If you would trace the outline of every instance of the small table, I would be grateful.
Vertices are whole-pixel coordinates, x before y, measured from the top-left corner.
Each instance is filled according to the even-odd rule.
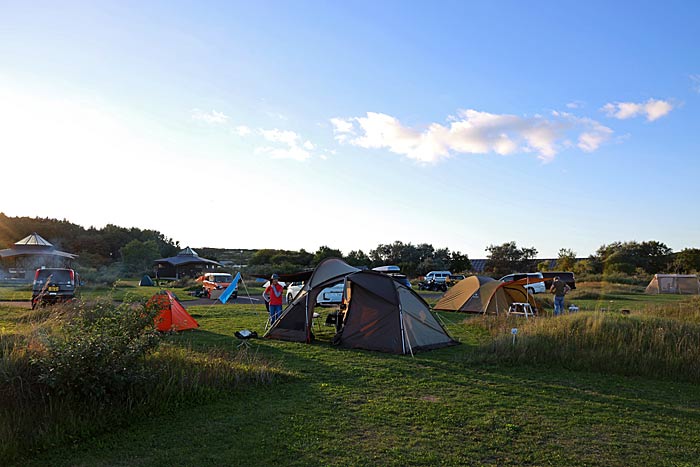
[[[529,303],[515,302],[510,305],[508,312],[509,315],[513,314],[514,315],[521,315],[527,318],[535,316],[533,309]]]

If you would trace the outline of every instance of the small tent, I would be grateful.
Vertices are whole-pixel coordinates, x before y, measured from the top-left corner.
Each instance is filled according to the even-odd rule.
[[[148,287],[154,286],[153,280],[151,279],[149,275],[145,274],[144,274],[139,283],[139,286],[150,286]]]
[[[187,312],[183,306],[170,291],[161,291],[153,296],[147,303],[147,307],[152,306],[156,307],[159,312],[154,321],[156,325],[157,330],[165,332],[172,331],[179,331],[198,328],[199,325],[193,317]]]
[[[456,343],[431,313],[428,304],[416,293],[386,274],[373,271],[360,271],[347,276],[345,280],[344,302],[345,308],[341,307],[339,320],[342,324],[333,342],[343,347],[373,350],[401,354],[411,354],[416,351],[433,349],[448,346]]]
[[[484,276],[470,276],[460,281],[445,293],[433,308],[436,310],[491,314],[507,313],[512,303],[529,303],[535,311],[536,305],[534,299],[518,281],[510,282],[505,282]]]
[[[318,295],[325,288],[343,282],[345,277],[350,274],[360,270],[337,258],[327,258],[320,262],[295,298],[283,311],[281,315],[264,336],[268,338],[311,343],[311,328],[314,309]]]
[[[697,275],[664,274],[655,274],[653,278],[646,288],[646,294],[700,294],[700,282]]]

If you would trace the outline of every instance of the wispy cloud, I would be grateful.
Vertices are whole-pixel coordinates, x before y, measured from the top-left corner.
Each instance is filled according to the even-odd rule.
[[[270,129],[259,128],[255,129],[247,125],[240,125],[234,126],[229,122],[230,118],[223,113],[214,110],[209,113],[196,108],[191,111],[191,119],[214,125],[222,125],[229,129],[230,132],[241,137],[248,137],[253,135],[258,138],[262,137],[268,144],[259,145],[255,150],[255,154],[265,154],[276,159],[288,159],[300,161],[305,161],[312,157],[312,151],[316,150],[316,145],[309,140],[302,139],[300,135],[293,131],[289,130],[284,130],[276,128]]]
[[[693,91],[699,94],[700,94],[700,74],[694,74],[689,76],[691,83]]]
[[[674,107],[669,101],[653,99],[649,99],[648,101],[643,103],[625,102],[606,103],[601,109],[610,117],[623,120],[640,116],[645,116],[648,121],[654,121],[670,113]]]
[[[196,121],[201,121],[210,124],[224,124],[229,121],[229,117],[223,113],[213,110],[209,112],[195,108],[191,110],[191,118]]]
[[[549,117],[540,116],[524,117],[506,114],[495,114],[468,109],[459,111],[457,115],[449,118],[449,124],[430,123],[424,130],[406,127],[396,118],[387,114],[368,112],[365,117],[341,118],[331,118],[336,140],[359,147],[376,149],[383,148],[421,162],[433,163],[457,154],[484,154],[493,153],[503,155],[519,153],[536,153],[542,161],[551,161],[563,147],[569,145],[572,131],[578,138],[578,148],[588,152],[593,151],[610,138],[612,130],[591,119],[577,117],[566,112],[552,112]]]
[[[585,103],[584,102],[579,100],[575,100],[566,104],[566,107],[570,109],[579,109],[583,107],[584,107]]]
[[[245,125],[239,125],[233,129],[233,132],[242,137],[249,136],[252,132],[251,128]]]
[[[263,138],[272,143],[278,143],[278,146],[264,146],[256,148],[256,153],[266,154],[275,159],[290,159],[300,161],[308,160],[311,156],[310,150],[314,148],[313,144],[309,140],[303,143],[301,138],[295,131],[275,129],[270,130],[260,129],[258,131]]]

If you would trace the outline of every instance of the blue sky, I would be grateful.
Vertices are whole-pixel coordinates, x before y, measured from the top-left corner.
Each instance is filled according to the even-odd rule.
[[[565,247],[584,257],[610,241],[658,240],[673,248],[700,247],[700,218],[694,205],[698,198],[700,102],[700,5],[696,2],[380,2],[95,2],[0,2],[0,152],[6,173],[28,173],[2,181],[6,196],[0,204],[5,214],[63,218],[87,226],[119,225],[156,229],[188,246],[315,249],[324,244],[348,252],[398,240],[459,250],[474,258],[485,257],[484,248],[512,240],[549,258]],[[36,186],[75,187],[73,196],[60,191],[50,197]]]

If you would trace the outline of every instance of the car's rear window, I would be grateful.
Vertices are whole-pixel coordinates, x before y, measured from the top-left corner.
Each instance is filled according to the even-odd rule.
[[[215,282],[219,283],[232,282],[233,279],[231,275],[224,275],[220,276],[213,276],[212,281]]]
[[[48,280],[49,276],[52,283],[61,284],[68,284],[71,282],[70,271],[61,269],[55,270],[47,269],[43,269],[45,270],[40,270],[36,280],[42,283]]]

